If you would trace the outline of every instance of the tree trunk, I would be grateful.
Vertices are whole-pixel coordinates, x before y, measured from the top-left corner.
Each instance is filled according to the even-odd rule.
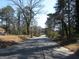
[[[76,32],[79,33],[79,0],[76,0]]]
[[[6,31],[8,34],[8,19],[6,17],[5,21],[6,19]]]
[[[66,37],[67,41],[68,39],[68,32],[66,23],[64,21],[64,26]]]
[[[30,25],[31,24],[27,23],[27,35],[31,34],[30,33],[29,29]]]
[[[64,25],[63,21],[64,23],[63,19],[61,19],[62,25],[62,31],[61,36],[62,34],[62,40],[64,37]]]
[[[20,15],[18,15],[18,34],[20,34]]]
[[[71,38],[71,27],[70,16],[70,0],[68,0],[68,32],[69,30],[68,35],[69,41]]]

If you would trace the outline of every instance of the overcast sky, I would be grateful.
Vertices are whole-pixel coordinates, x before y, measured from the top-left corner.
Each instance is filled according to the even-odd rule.
[[[43,12],[45,12],[39,15],[36,16],[39,18],[36,19],[38,23],[38,26],[40,26],[44,28],[45,28],[45,23],[47,19],[47,14],[50,13],[54,13],[55,11],[54,7],[56,3],[57,0],[44,0],[43,5],[44,5]],[[0,0],[0,8],[7,6],[5,5],[11,4],[5,0]]]

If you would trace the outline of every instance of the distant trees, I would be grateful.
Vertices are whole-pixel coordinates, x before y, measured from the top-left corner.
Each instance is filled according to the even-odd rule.
[[[39,36],[43,34],[44,34],[44,33],[43,29],[39,26],[32,26],[30,30],[30,31],[32,35],[30,36]]]

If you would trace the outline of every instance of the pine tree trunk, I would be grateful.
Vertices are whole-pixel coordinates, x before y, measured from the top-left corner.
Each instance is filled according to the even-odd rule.
[[[76,0],[76,32],[79,33],[79,0]]]
[[[69,41],[71,38],[71,27],[70,16],[70,0],[68,0],[68,32],[69,30],[68,35]]]

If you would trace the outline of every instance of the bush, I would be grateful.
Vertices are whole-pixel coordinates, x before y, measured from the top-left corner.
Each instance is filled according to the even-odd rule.
[[[56,32],[50,31],[52,32],[48,32],[47,36],[50,38],[51,38],[55,39],[59,37],[59,36],[58,32]]]

